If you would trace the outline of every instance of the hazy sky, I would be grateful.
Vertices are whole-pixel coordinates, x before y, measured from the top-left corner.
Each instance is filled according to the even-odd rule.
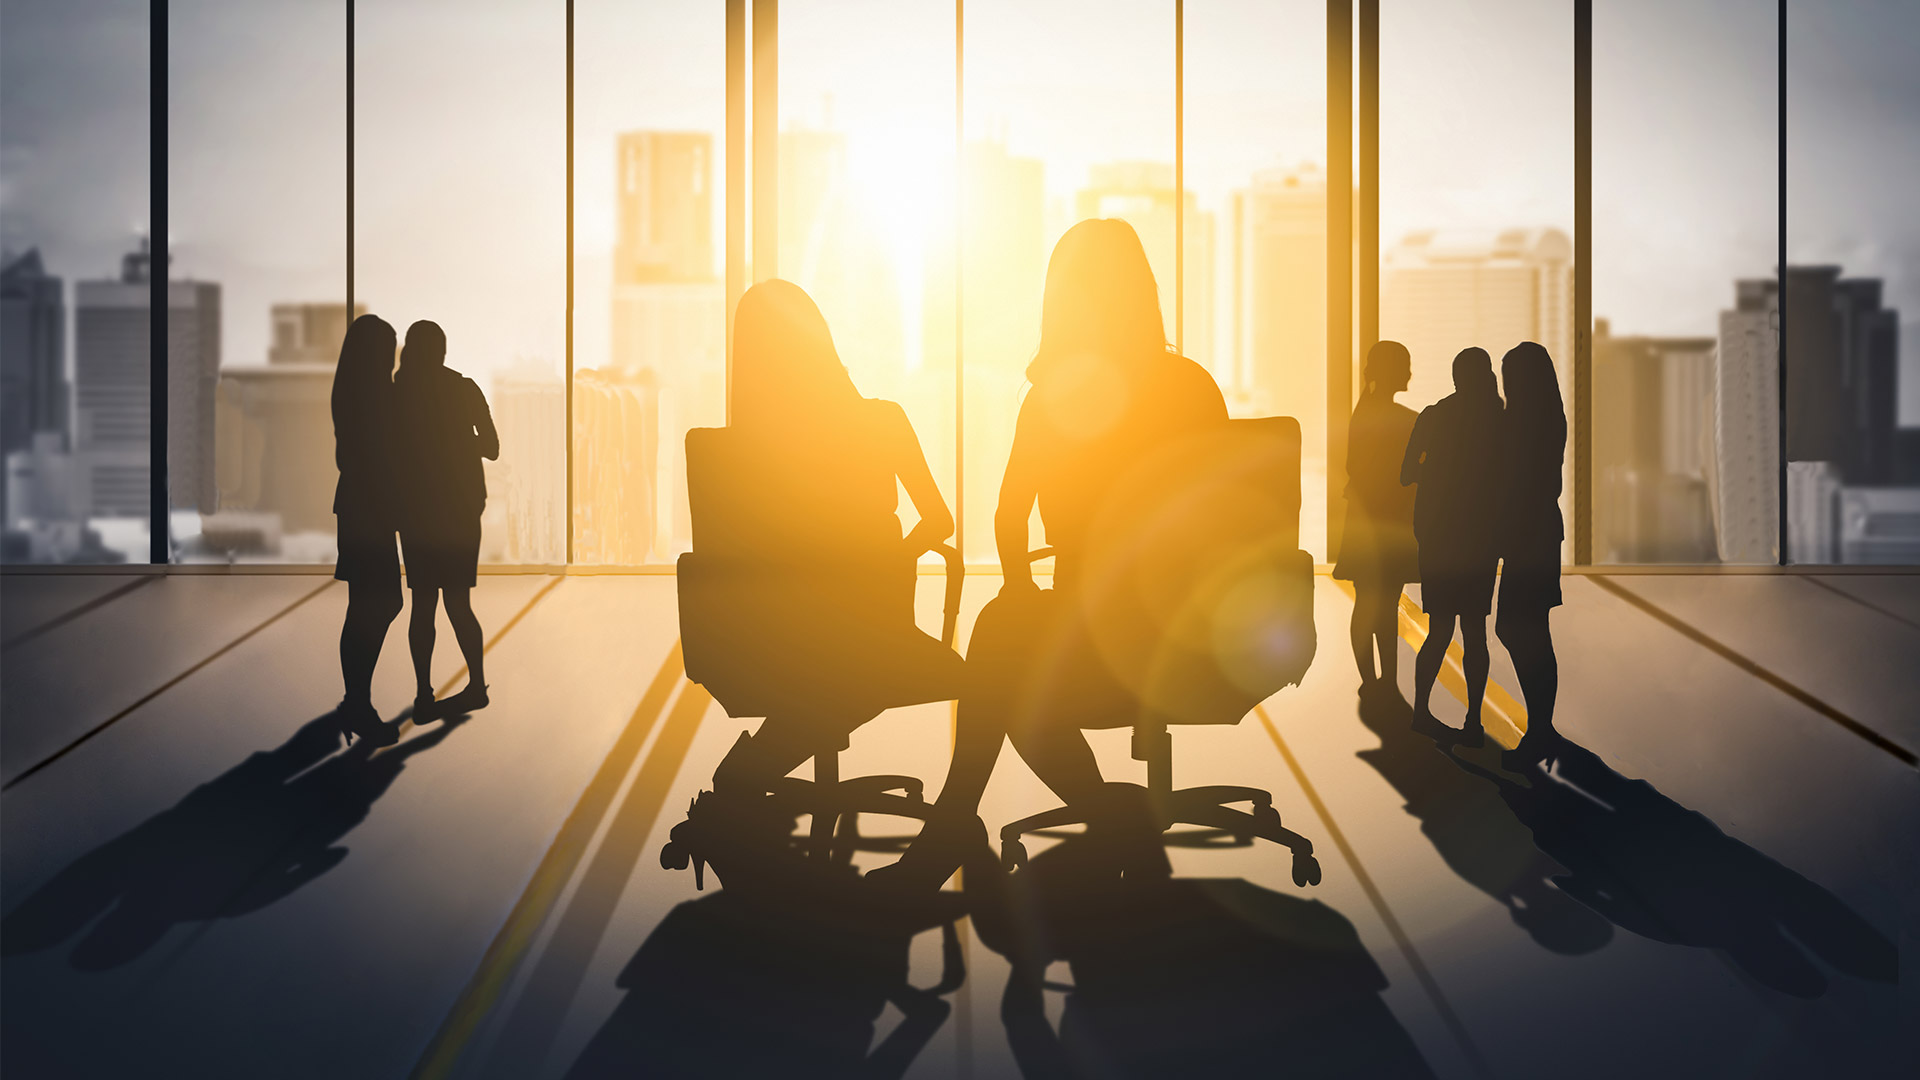
[[[396,322],[438,317],[473,368],[498,368],[521,356],[557,368],[563,345],[563,32],[558,5],[537,0],[385,0],[360,6],[358,47],[358,294]],[[1613,0],[1595,7],[1595,311],[1622,333],[1712,333],[1736,277],[1768,275],[1776,255],[1776,10],[1772,0]],[[338,299],[344,284],[344,26],[336,0],[173,0],[170,202],[177,269],[224,285],[227,363],[263,361],[269,302]],[[1388,244],[1413,227],[1571,226],[1571,5],[1535,0],[1384,0],[1382,20],[1382,222]],[[147,214],[147,4],[113,0],[0,0],[0,239],[10,250],[36,245],[68,280],[108,275]],[[1826,0],[1792,5],[1790,69],[1790,254],[1887,279],[1887,301],[1904,312],[1903,421],[1920,425],[1920,100],[1920,5],[1906,0]],[[1173,158],[1172,0],[974,0],[966,5],[968,132],[1005,137],[1011,151],[1044,159],[1052,196],[1066,198],[1099,161]],[[782,120],[848,130],[855,173],[878,191],[872,212],[890,220],[945,220],[953,138],[953,5],[912,0],[791,0],[782,10]],[[643,127],[719,130],[723,119],[723,4],[579,0],[576,6],[577,344],[583,367],[604,351],[614,132]],[[1213,210],[1256,169],[1324,157],[1324,5],[1314,0],[1194,0],[1186,5],[1188,183]]]

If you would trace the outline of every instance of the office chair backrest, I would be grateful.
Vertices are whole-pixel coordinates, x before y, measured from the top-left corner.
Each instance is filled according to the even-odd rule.
[[[1234,723],[1273,692],[1301,681],[1314,654],[1313,561],[1299,548],[1300,428],[1292,417],[1233,420],[1157,450],[1121,480],[1093,522],[1080,598],[1088,627],[1109,669],[1154,713],[1173,723]]]

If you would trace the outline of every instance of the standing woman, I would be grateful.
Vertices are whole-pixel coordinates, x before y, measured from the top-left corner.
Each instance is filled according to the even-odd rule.
[[[338,555],[334,578],[348,582],[349,598],[339,645],[345,696],[337,713],[345,737],[376,731],[381,717],[371,702],[371,681],[387,631],[402,607],[399,561],[396,552],[395,494],[392,488],[394,458],[392,442],[393,398],[392,370],[396,346],[395,330],[373,314],[355,318],[344,338],[330,397],[339,476],[333,508],[337,517]]]
[[[501,448],[485,397],[475,382],[445,366],[446,338],[438,324],[423,320],[410,325],[395,386],[402,492],[399,520],[409,586],[413,596],[409,640],[417,686],[413,717],[417,724],[487,706],[482,630],[471,606],[470,593],[475,584],[486,487],[481,459],[497,460]],[[444,702],[434,702],[430,670],[436,635],[435,616],[441,598],[469,672],[469,684]]]
[[[1503,560],[1495,632],[1512,657],[1528,713],[1528,729],[1512,755],[1521,766],[1551,759],[1557,735],[1552,724],[1559,672],[1549,627],[1549,611],[1562,603],[1560,581],[1563,522],[1558,505],[1568,427],[1553,362],[1543,345],[1525,341],[1504,354],[1501,376],[1506,399],[1501,446],[1507,477],[1499,543]]]
[[[1394,693],[1397,686],[1397,603],[1404,584],[1419,580],[1417,543],[1412,530],[1416,485],[1401,486],[1399,471],[1417,415],[1392,399],[1409,386],[1411,357],[1404,344],[1381,340],[1369,350],[1364,371],[1365,387],[1350,421],[1347,455],[1347,515],[1334,578],[1353,582],[1356,601],[1350,626],[1351,643],[1361,678],[1361,696]],[[1379,667],[1375,672],[1376,644]]]

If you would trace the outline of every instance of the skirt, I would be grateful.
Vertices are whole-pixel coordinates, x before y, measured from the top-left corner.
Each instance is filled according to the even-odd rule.
[[[1420,551],[1421,607],[1430,614],[1484,618],[1491,613],[1498,559],[1494,554],[1463,551],[1442,552],[1433,550],[1437,545],[1423,544]]]
[[[1349,504],[1338,559],[1332,573],[1333,578],[1363,584],[1401,585],[1421,580],[1417,545],[1410,526],[1404,523],[1380,522],[1364,511]]]
[[[480,520],[476,517],[448,522],[437,522],[429,527],[401,529],[401,537],[408,586],[413,589],[470,589],[475,587],[481,530]]]
[[[1548,537],[1520,545],[1506,554],[1499,584],[1499,605],[1502,613],[1524,614],[1544,612],[1562,604],[1560,552],[1560,540],[1556,537]]]
[[[361,515],[348,513],[338,515],[338,553],[334,578],[351,583],[390,588],[397,597],[399,592],[401,574],[395,539],[395,530],[391,524],[366,520]]]

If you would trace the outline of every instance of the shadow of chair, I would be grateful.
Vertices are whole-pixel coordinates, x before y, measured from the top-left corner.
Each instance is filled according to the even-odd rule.
[[[811,732],[813,780],[781,776],[765,792],[781,810],[811,818],[806,853],[844,863],[856,849],[897,850],[905,838],[861,838],[857,819],[862,812],[925,820],[931,811],[920,779],[902,774],[841,778],[838,755],[850,745],[850,732],[887,709],[958,697],[963,664],[952,648],[965,569],[951,545],[935,545],[947,569],[941,636],[937,642],[916,628],[913,610],[919,555],[901,543],[866,549],[839,545],[838,522],[822,521],[805,482],[782,483],[791,466],[731,428],[689,430],[685,447],[694,547],[677,561],[679,616],[687,678],[704,686],[732,717],[769,717],[802,724]],[[661,851],[662,866],[675,870],[692,864],[700,880],[707,857],[699,829],[685,829]]]
[[[952,1012],[944,996],[961,986],[966,973],[956,922],[964,915],[964,897],[950,892],[912,906],[856,877],[816,862],[789,868],[775,890],[726,888],[676,906],[657,926],[615,981],[627,993],[565,1074],[571,1080],[642,1076],[706,1077],[889,1078],[902,1077]],[[942,976],[932,987],[915,987],[909,981],[909,952],[914,936],[934,927],[942,932]],[[878,1022],[890,1003],[902,1017],[875,1046]]]
[[[1076,836],[1041,853],[1025,868],[995,883],[1001,894],[995,903],[975,902],[974,923],[982,941],[1012,964],[1000,1007],[1011,1050],[1027,1080],[1188,1076],[1259,1076],[1425,1078],[1433,1075],[1417,1046],[1381,997],[1389,982],[1344,915],[1320,902],[1287,895],[1238,879],[1116,879],[1093,843]],[[1067,993],[1057,1028],[1048,1019],[1045,992]],[[1068,963],[1072,984],[1047,982],[1044,973],[1057,960]]]
[[[1170,726],[1238,724],[1259,702],[1303,678],[1315,652],[1312,558],[1299,549],[1300,428],[1291,417],[1234,420],[1157,452],[1123,478],[1094,521],[1078,582],[1056,581],[1056,627],[1037,633],[1001,625],[1021,618],[1008,604],[990,604],[975,627],[969,661],[978,680],[1026,681],[1039,708],[1082,720],[1081,727],[1131,726],[1133,757],[1147,764],[1147,799],[1162,831],[1181,823],[1222,831],[1243,844],[1256,837],[1280,843],[1293,852],[1293,880],[1303,887],[1321,881],[1311,841],[1284,827],[1268,791],[1234,784],[1173,788]],[[1005,865],[1017,869],[1027,858],[1021,835],[1096,821],[1107,807],[1066,805],[1009,823],[1000,831]],[[1001,655],[1000,640],[1042,641],[1042,656]],[[1016,669],[1037,669],[1054,685],[1040,687]],[[1036,561],[1054,553],[1043,548],[1028,555]]]

